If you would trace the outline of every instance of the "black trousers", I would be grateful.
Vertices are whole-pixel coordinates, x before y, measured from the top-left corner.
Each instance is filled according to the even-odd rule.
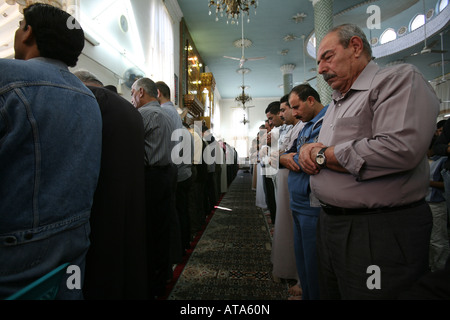
[[[206,168],[202,168],[203,165],[193,165],[192,170],[193,174],[193,178],[192,185],[189,191],[189,210],[190,224],[191,232],[190,230],[191,238],[195,236],[197,232],[201,229],[205,222],[206,212],[205,205],[206,207],[205,200],[207,198],[205,188],[207,177],[207,173]]]
[[[275,190],[273,181],[271,177],[264,175],[264,181],[265,189],[266,201],[268,208],[270,212],[271,219],[273,224],[275,223],[276,213],[276,205]]]
[[[367,299],[397,299],[402,293],[406,291],[422,276],[428,272],[429,247],[432,224],[432,216],[429,205],[425,203],[417,207],[374,214],[344,215],[334,215],[328,214],[321,210],[318,224],[317,245],[320,293],[321,299],[331,300],[342,299],[358,300]]]
[[[171,165],[163,167],[146,167],[145,174],[145,188],[148,240],[148,251],[149,279],[152,296],[160,296],[165,294],[165,289],[168,269],[170,268],[170,247],[171,217],[174,206],[170,206],[175,198],[174,195],[173,182],[176,177],[176,167]]]
[[[208,216],[214,208],[218,200],[216,197],[217,193],[217,181],[215,172],[208,172],[207,175],[207,180],[205,186],[205,192],[204,190],[206,197],[205,202],[206,216]]]
[[[183,181],[177,182],[176,199],[176,205],[179,222],[180,226],[181,242],[181,248],[182,252],[190,247],[191,237],[191,228],[189,212],[190,200],[189,196],[189,192],[192,187],[192,177],[190,177]]]

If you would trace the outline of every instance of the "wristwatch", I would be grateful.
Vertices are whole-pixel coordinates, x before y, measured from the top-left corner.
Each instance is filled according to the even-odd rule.
[[[317,153],[315,161],[316,161],[317,165],[323,168],[326,166],[326,162],[325,151],[328,147],[324,147],[326,148],[323,148]]]

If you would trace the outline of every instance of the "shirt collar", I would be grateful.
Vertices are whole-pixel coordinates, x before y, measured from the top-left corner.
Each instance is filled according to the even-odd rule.
[[[176,109],[176,108],[172,101],[168,101],[159,105],[161,105],[161,107],[171,107]]]
[[[143,107],[152,107],[150,106],[160,107],[160,105],[158,101],[156,100],[152,100],[154,101],[151,101],[142,106]]]
[[[309,121],[305,123],[305,126],[308,126],[312,124],[312,125],[316,126],[316,124],[320,122],[321,119],[325,114],[328,107],[328,105],[326,106],[324,106],[314,118]]]
[[[366,66],[358,77],[352,85],[349,91],[348,92],[353,91],[351,90],[360,91],[364,91],[369,89],[373,79],[376,74],[379,70],[380,68],[374,61],[370,61]],[[339,91],[335,90],[332,95],[333,100],[337,100],[343,96]]]
[[[68,66],[63,62],[59,60],[43,57],[37,57],[29,59],[29,61],[33,61],[34,60],[43,62],[52,64],[58,66],[58,67],[68,69]]]

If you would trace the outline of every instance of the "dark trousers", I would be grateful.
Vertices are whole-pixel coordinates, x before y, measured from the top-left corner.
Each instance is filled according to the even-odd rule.
[[[148,241],[148,250],[149,279],[152,296],[159,296],[164,295],[167,277],[167,271],[170,266],[170,228],[171,221],[170,204],[174,199],[173,180],[176,173],[176,167],[170,165],[163,167],[146,167],[145,176],[145,190],[147,219]]]
[[[176,198],[176,205],[179,223],[180,224],[181,244],[181,248],[182,252],[190,247],[190,243],[191,239],[190,233],[191,225],[190,227],[189,206],[189,192],[192,186],[192,176],[187,179],[177,183]]]
[[[407,290],[423,275],[428,272],[429,247],[432,224],[432,215],[428,205],[425,203],[416,207],[406,209],[374,214],[344,215],[334,215],[328,214],[321,210],[318,224],[317,245],[320,293],[321,299],[331,300],[342,299],[358,300],[365,299],[397,299],[403,292]],[[378,282],[379,288],[375,287]]]
[[[206,211],[205,206],[205,198],[207,198],[205,194],[205,187],[206,183],[207,175],[206,169],[202,168],[201,165],[194,165],[192,168],[193,175],[193,179],[192,186],[189,192],[189,210],[191,233],[191,237],[195,236],[197,232],[201,230],[202,227],[205,222]]]
[[[276,211],[276,205],[275,190],[272,178],[265,175],[263,175],[265,188],[266,203],[270,212],[271,219],[273,224],[275,223]]]
[[[204,190],[206,197],[205,202],[206,216],[208,216],[214,208],[218,200],[216,197],[217,193],[217,181],[215,172],[208,172],[207,176],[207,180],[205,186],[205,192]]]

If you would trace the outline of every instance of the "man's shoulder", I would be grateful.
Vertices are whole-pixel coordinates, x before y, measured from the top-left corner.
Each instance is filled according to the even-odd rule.
[[[161,103],[161,107],[166,108],[171,108],[176,109],[175,106],[172,101],[168,101],[166,102],[162,104]]]
[[[179,114],[175,108],[175,105],[166,103],[161,105],[162,110],[167,114],[173,123],[176,128],[180,128],[183,127],[180,115]]]
[[[401,75],[407,77],[411,74],[419,72],[420,73],[418,69],[413,65],[408,63],[402,63],[397,65],[380,68],[377,74],[377,75],[382,76],[397,75]]]
[[[27,62],[24,60],[10,59],[6,59],[2,58],[1,60],[0,58],[0,64],[2,67],[17,66],[25,65]]]
[[[419,84],[423,84],[428,87],[431,91],[433,90],[428,82],[420,71],[413,65],[407,63],[398,64],[398,65],[380,68],[374,77],[371,85],[374,89],[376,86],[380,90],[388,90],[385,92],[390,92],[393,90],[397,90],[397,86],[413,87],[413,83]]]
[[[151,104],[147,104],[138,109],[138,110],[143,116],[150,117],[156,121],[163,125],[168,122],[171,124],[171,119],[167,112],[163,110],[161,106],[159,105]]]
[[[127,100],[123,97],[116,93],[103,87],[99,87],[87,86],[96,98],[102,112],[102,114],[115,115],[135,117],[139,118],[141,122],[142,121],[139,113],[135,107]]]
[[[70,86],[76,86],[80,89],[84,89],[85,91],[89,91],[82,84],[69,70],[60,63],[55,60],[52,62],[41,59],[20,60],[18,59],[0,59],[0,70],[2,70],[2,76],[0,79],[0,83],[9,84],[16,82],[24,82],[28,83],[45,81],[46,82],[65,83]]]
[[[56,63],[49,63],[49,62],[36,59],[27,60],[5,59],[0,59],[0,68],[2,75],[0,78],[0,88],[17,87],[28,87],[40,85],[46,86],[49,88],[64,87],[70,90],[75,90],[94,98],[94,96],[90,90],[72,73],[66,68]],[[54,84],[57,86],[48,86],[49,84]]]
[[[36,60],[31,60],[9,59],[0,59],[0,66],[2,71],[13,70],[16,75],[20,77],[21,76],[27,76],[27,74],[24,75],[19,73],[18,70],[21,70],[26,69],[28,73],[31,72],[38,72],[42,69],[46,69],[46,65],[42,61]]]
[[[37,72],[36,67],[28,62],[23,60],[9,59],[0,59],[0,70],[2,70],[2,76],[0,80],[0,83],[9,83],[12,81],[21,80],[30,76],[30,72],[32,74]]]

